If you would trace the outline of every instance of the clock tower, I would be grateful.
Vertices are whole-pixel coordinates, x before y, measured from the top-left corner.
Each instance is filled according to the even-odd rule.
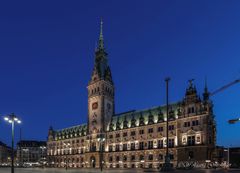
[[[100,33],[99,37],[98,46],[95,51],[95,60],[93,72],[87,88],[88,90],[88,132],[91,138],[97,138],[100,136],[104,135],[104,134],[114,112],[114,86],[109,65],[108,66],[108,61],[107,54],[104,47],[103,32],[103,22],[101,21],[100,29]]]

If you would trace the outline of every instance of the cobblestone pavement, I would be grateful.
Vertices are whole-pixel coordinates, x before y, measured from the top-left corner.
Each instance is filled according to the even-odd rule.
[[[102,172],[98,169],[69,169],[67,170],[63,169],[59,169],[49,168],[51,169],[43,168],[45,169],[39,168],[15,168],[15,173],[98,173]],[[236,173],[240,173],[240,169],[236,169],[226,170],[219,169],[215,170],[211,169],[204,169],[200,170],[175,170],[171,172],[180,173],[226,173],[231,172]],[[131,173],[158,172],[157,170],[151,170],[153,171],[147,170],[129,169],[125,170],[119,169],[113,169],[109,170],[109,169],[107,170],[103,170],[103,172],[101,173]],[[9,173],[11,172],[10,168],[0,168],[0,173]]]

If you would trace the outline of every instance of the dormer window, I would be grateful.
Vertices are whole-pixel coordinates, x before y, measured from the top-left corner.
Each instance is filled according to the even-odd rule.
[[[193,107],[189,107],[188,110],[188,114],[194,113],[195,112],[195,108]]]

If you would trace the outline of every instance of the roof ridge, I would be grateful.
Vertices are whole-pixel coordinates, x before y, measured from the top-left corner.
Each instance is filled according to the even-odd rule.
[[[146,111],[159,108],[160,107],[166,107],[166,104],[162,104],[164,105],[154,106],[152,106],[152,107],[139,110],[133,110],[120,113],[115,114],[114,116],[117,116],[125,114],[132,112],[133,112],[137,113]],[[169,106],[176,105],[180,102],[171,102],[173,103],[169,103]]]
[[[85,123],[77,125],[64,128],[60,129],[55,130],[57,131],[60,131],[73,128],[82,126],[86,126],[87,124],[88,123]]]

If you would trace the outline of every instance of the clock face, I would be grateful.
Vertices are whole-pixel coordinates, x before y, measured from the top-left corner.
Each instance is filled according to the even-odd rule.
[[[94,102],[92,105],[92,109],[94,110],[98,108],[98,102]]]

